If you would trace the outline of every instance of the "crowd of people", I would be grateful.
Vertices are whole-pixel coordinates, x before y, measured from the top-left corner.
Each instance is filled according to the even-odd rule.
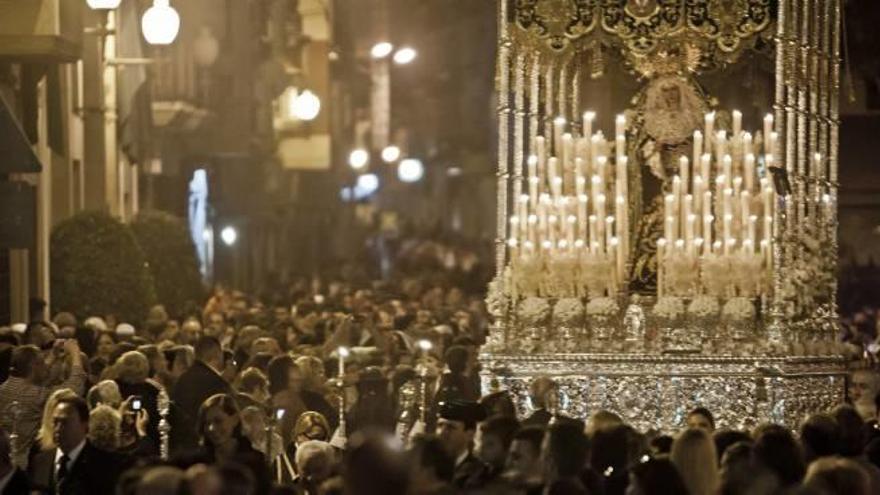
[[[611,411],[596,411],[588,418],[571,418],[558,409],[559,395],[553,379],[540,376],[531,385],[528,412],[495,383],[481,384],[478,352],[491,324],[480,295],[448,281],[421,276],[402,276],[395,282],[354,283],[301,280],[273,296],[256,297],[218,288],[203,306],[184,315],[170,315],[159,305],[140,323],[117,322],[113,314],[80,318],[68,311],[46,317],[44,302],[33,300],[31,322],[0,328],[0,495],[21,493],[62,494],[445,494],[449,493],[655,495],[773,494],[782,493],[867,495],[880,493],[880,431],[877,426],[879,375],[867,370],[852,375],[848,404],[811,415],[795,433],[779,425],[765,425],[750,432],[715,428],[712,412],[696,405],[679,432],[639,432]]]

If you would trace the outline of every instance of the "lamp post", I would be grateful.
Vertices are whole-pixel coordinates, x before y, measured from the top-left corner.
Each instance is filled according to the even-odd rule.
[[[101,129],[102,145],[100,151],[96,148],[94,153],[103,156],[104,171],[101,175],[102,191],[101,199],[94,206],[105,207],[109,203],[111,213],[118,215],[125,221],[125,172],[120,161],[117,124],[118,120],[118,93],[117,66],[123,66],[152,64],[153,60],[145,57],[135,58],[117,58],[118,36],[118,25],[117,10],[123,0],[86,0],[87,5],[93,10],[101,14],[101,25],[96,29],[86,29],[87,33],[99,35],[98,68],[100,72],[100,95],[96,101],[86,103],[86,108],[99,108],[100,123],[93,121],[91,116],[86,116],[86,131]],[[174,41],[179,30],[180,20],[179,15],[170,5],[169,0],[154,0],[153,4],[144,14],[141,20],[141,26],[144,38],[151,44],[166,45]],[[138,170],[136,166],[131,166],[132,212],[137,212],[136,195]]]

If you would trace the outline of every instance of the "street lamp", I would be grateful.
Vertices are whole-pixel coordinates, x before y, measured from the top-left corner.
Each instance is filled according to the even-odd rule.
[[[390,55],[393,49],[393,45],[388,42],[379,42],[374,45],[371,49],[371,54],[372,58],[377,59],[382,59]]]
[[[363,169],[369,162],[369,154],[367,150],[360,148],[350,151],[349,160],[349,164],[353,170],[358,170]]]
[[[409,64],[416,58],[417,54],[416,50],[410,47],[404,47],[397,50],[394,54],[393,59],[396,64],[401,65]]]
[[[96,10],[109,10],[116,9],[120,4],[122,0],[87,0],[87,4],[91,9]]]
[[[365,174],[358,177],[355,187],[355,195],[358,197],[365,197],[374,193],[379,187],[379,179],[376,174],[368,173],[370,174]]]
[[[149,44],[156,45],[167,45],[172,43],[177,36],[180,26],[180,18],[176,10],[170,6],[169,0],[154,0],[153,6],[146,10],[142,18],[142,29],[144,37]]]
[[[320,111],[321,105],[320,99],[311,90],[305,90],[290,101],[290,109],[292,114],[298,119],[304,121],[310,121],[316,118]]]
[[[392,163],[396,161],[400,158],[401,152],[400,148],[394,145],[389,145],[382,150],[381,155],[382,160],[387,163]]]
[[[228,246],[232,246],[236,242],[238,235],[237,231],[234,227],[230,226],[225,226],[221,231],[221,238],[224,243]]]
[[[423,164],[420,160],[412,158],[408,158],[401,161],[398,167],[398,178],[404,182],[411,183],[419,181],[424,176],[424,168]]]

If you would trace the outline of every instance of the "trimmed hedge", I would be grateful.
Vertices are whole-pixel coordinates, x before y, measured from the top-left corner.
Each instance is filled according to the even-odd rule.
[[[185,222],[180,218],[169,213],[158,211],[142,211],[130,224],[132,230],[147,259],[159,302],[163,304],[170,315],[176,317],[182,315],[189,303],[201,304],[205,296],[205,290],[202,283],[196,251]]]
[[[104,212],[87,211],[78,214],[62,222],[55,227],[50,238],[50,268],[51,294],[53,311],[71,311],[81,319],[93,315],[104,316],[110,314],[116,315],[119,321],[140,325],[150,308],[156,301],[153,282],[144,254],[128,226]]]

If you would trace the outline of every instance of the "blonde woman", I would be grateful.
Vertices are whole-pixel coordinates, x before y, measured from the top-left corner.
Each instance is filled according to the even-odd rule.
[[[158,428],[159,418],[158,403],[159,387],[149,379],[150,367],[148,358],[139,351],[129,351],[121,355],[114,366],[116,373],[116,382],[123,400],[132,398],[132,405],[139,399],[141,408],[146,411],[148,419],[147,435],[155,445],[159,445],[160,439]]]
[[[119,448],[121,429],[121,415],[118,410],[104,404],[99,404],[90,411],[89,418],[89,428],[87,436],[90,443],[96,447],[108,451],[115,451]]]
[[[720,478],[716,462],[717,462],[715,447],[712,439],[708,433],[702,429],[689,428],[681,432],[674,441],[671,450],[670,459],[678,470],[691,495],[714,495],[720,485]]]
[[[276,457],[273,467],[273,475],[277,483],[282,484],[292,483],[296,479],[298,474],[295,461],[297,454],[298,447],[306,442],[315,440],[326,442],[330,440],[332,431],[326,418],[320,413],[313,411],[308,411],[303,413],[298,417],[293,430],[292,439],[280,456]]]

